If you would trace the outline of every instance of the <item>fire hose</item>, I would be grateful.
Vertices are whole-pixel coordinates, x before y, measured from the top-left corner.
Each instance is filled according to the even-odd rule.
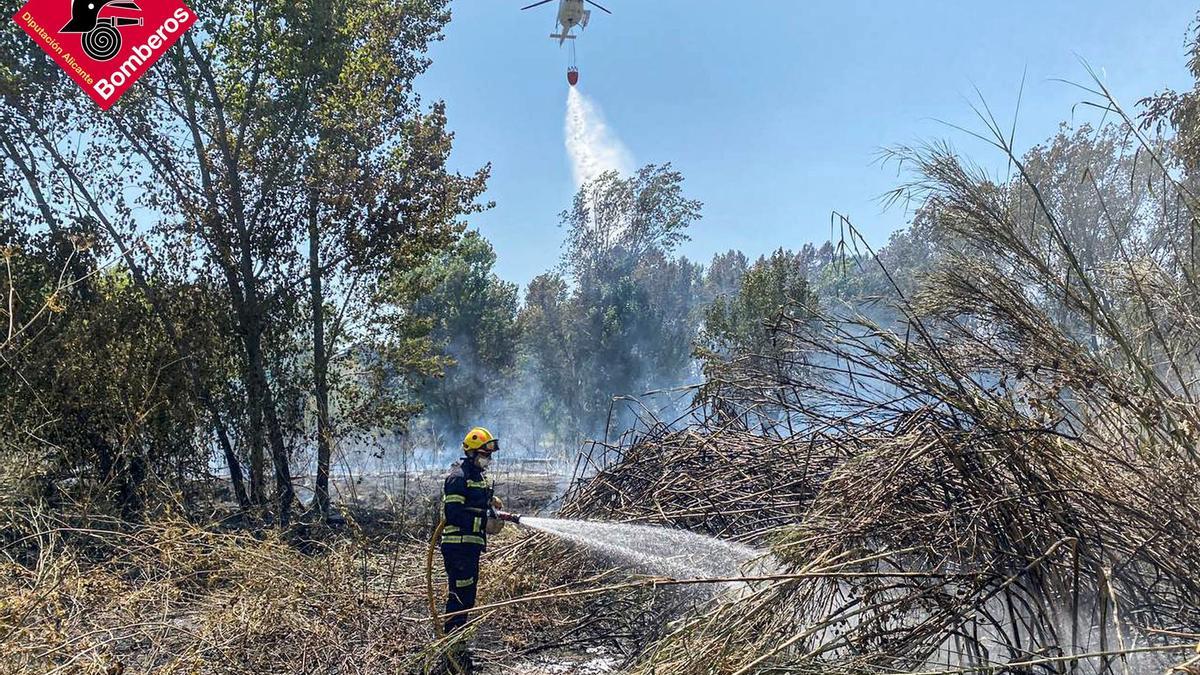
[[[428,605],[435,633],[439,640],[445,638],[445,631],[441,620],[443,616],[438,612],[437,601],[433,585],[433,559],[440,540],[441,535],[447,523],[443,514],[432,533],[427,550],[425,569],[426,588]],[[505,522],[520,523],[521,515],[502,511],[493,511],[494,517]],[[459,675],[465,675],[466,672],[458,662],[452,652],[447,651],[447,658],[452,670]]]

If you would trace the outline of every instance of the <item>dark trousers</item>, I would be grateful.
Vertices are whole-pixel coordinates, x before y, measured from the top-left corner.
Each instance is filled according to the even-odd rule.
[[[448,596],[446,604],[446,613],[456,612],[474,607],[476,602],[481,546],[469,544],[441,544],[441,550],[448,581]],[[469,616],[465,613],[447,618],[444,630],[449,633],[462,628],[467,622]]]

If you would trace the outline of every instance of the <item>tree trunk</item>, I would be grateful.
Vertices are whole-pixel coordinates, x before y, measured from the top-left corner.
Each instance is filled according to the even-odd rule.
[[[262,430],[265,423],[267,445],[270,450],[275,476],[279,521],[280,526],[287,526],[290,521],[290,511],[294,497],[294,491],[291,481],[289,462],[268,379],[262,347],[263,318],[250,249],[250,235],[243,229],[241,233],[242,245],[240,260],[241,283],[244,289],[244,299],[239,316],[247,355],[249,410],[251,414],[252,442],[258,455],[259,471],[262,471]]]
[[[331,451],[331,433],[329,417],[326,344],[325,346],[322,277],[319,255],[318,204],[315,189],[310,195],[308,228],[311,307],[312,321],[314,385],[317,413],[317,468],[314,495],[314,504],[320,511],[323,519],[329,515],[329,475]]]
[[[247,385],[247,410],[249,421],[248,429],[250,448],[250,500],[256,505],[260,506],[266,504],[266,496],[264,484],[264,439],[261,402],[261,395],[254,384],[256,380],[250,363],[253,357],[249,355],[251,347],[247,346],[247,365],[244,372],[244,378]]]
[[[246,493],[241,465],[233,449],[225,426],[214,407],[210,407],[210,411],[213,417],[213,428],[216,434],[229,470],[230,478],[235,496],[242,511],[247,511],[251,505]]]
[[[251,416],[251,434],[252,450],[257,456],[259,471],[255,472],[255,458],[252,454],[252,493],[256,476],[261,496],[261,471],[262,421],[266,424],[267,440],[274,466],[279,507],[279,525],[289,525],[291,507],[295,495],[291,480],[289,462],[268,379],[262,349],[264,318],[254,263],[252,227],[247,218],[241,172],[236,152],[228,141],[237,134],[231,133],[225,119],[224,104],[215,79],[199,49],[191,38],[185,36],[180,49],[186,48],[200,68],[200,74],[209,94],[218,131],[213,138],[219,150],[229,183],[228,190],[232,232],[238,239],[237,269],[233,265],[232,252],[226,243],[218,241],[223,253],[231,254],[222,263],[228,282],[246,349],[248,378],[248,410]],[[185,98],[192,121],[189,125],[199,154],[204,154],[190,89],[185,76],[182,80]],[[175,53],[184,72],[182,50]],[[207,176],[205,165],[201,163],[202,175]]]
[[[278,420],[272,392],[265,378],[265,370],[260,364],[259,376],[262,380],[263,401],[269,442],[275,471],[276,493],[279,506],[280,526],[285,528],[290,522],[291,508],[295,500],[295,493],[290,472],[290,464],[283,438],[282,430]]]
[[[271,455],[275,476],[279,523],[283,527],[290,523],[290,511],[294,497],[289,464],[271,390],[267,379],[261,341],[261,318],[252,307],[256,307],[255,293],[247,289],[247,311],[243,313],[244,339],[246,349],[248,377],[248,398],[253,448],[257,456],[252,456],[252,473],[256,470],[260,473],[252,478],[252,493],[255,477],[259,482],[259,496],[263,495],[261,483],[263,467],[262,446],[264,421],[267,442]]]

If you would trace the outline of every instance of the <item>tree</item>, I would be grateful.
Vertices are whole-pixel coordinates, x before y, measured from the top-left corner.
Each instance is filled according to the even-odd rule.
[[[432,324],[431,336],[437,349],[449,359],[442,375],[421,380],[417,392],[430,417],[443,429],[464,430],[498,412],[508,391],[516,361],[518,335],[517,322],[518,288],[502,280],[493,272],[496,256],[491,244],[477,231],[467,233],[453,249],[404,275],[403,283],[409,290],[405,295],[415,298],[414,313]]]
[[[70,279],[71,262],[59,259],[54,235],[31,235],[9,231],[0,234],[0,294],[5,300],[0,318],[7,329],[0,337],[0,388],[6,393],[0,415],[1,448],[4,462],[37,467],[38,494],[55,502],[74,498],[98,513],[112,510],[128,520],[139,516],[147,493],[155,484],[169,486],[191,496],[189,480],[206,473],[210,448],[203,404],[192,394],[188,370],[180,364],[176,351],[126,269],[118,267],[99,269],[87,279]],[[192,345],[220,354],[212,313],[214,293],[200,285],[155,288],[175,323],[189,322],[198,329]],[[87,241],[76,239],[74,257],[88,259],[92,255]],[[220,359],[208,363],[203,378],[219,377]],[[89,286],[84,298],[77,293],[81,281]]]
[[[126,187],[145,175],[146,168],[130,161],[125,138],[112,135],[108,116],[101,113],[34,43],[17,33],[6,33],[0,37],[0,164],[7,179],[0,210],[0,218],[12,224],[6,239],[21,248],[20,227],[36,233],[45,228],[47,238],[39,244],[40,234],[24,242],[42,251],[25,259],[49,261],[44,271],[63,281],[55,305],[80,308],[98,301],[96,261],[117,252],[134,286],[142,292],[176,356],[171,365],[183,367],[192,390],[209,416],[209,425],[230,466],[230,477],[240,504],[248,504],[230,439],[229,428],[202,373],[203,368],[192,343],[175,322],[179,316],[164,289],[171,288],[170,273],[161,284],[152,285],[144,269],[154,261],[149,247],[136,246],[130,214],[134,211]],[[101,431],[78,426],[70,431],[90,434],[87,443],[103,456],[114,441]],[[164,270],[188,272],[171,250],[157,252]],[[211,337],[200,317],[193,317],[198,336]],[[80,127],[96,130],[95,136],[78,137]],[[37,397],[36,385],[29,383],[23,394]]]
[[[429,62],[423,58],[401,79],[368,76],[377,63],[379,44],[369,40],[362,44],[335,43],[311,76],[322,82],[317,94],[326,107],[315,112],[315,145],[308,185],[308,269],[312,346],[312,372],[316,422],[317,466],[313,505],[327,515],[329,466],[335,433],[330,414],[329,369],[337,338],[345,336],[347,325],[368,321],[378,306],[378,288],[388,277],[424,263],[429,257],[451,245],[463,227],[458,218],[483,208],[474,201],[483,191],[487,176],[486,168],[469,177],[450,173],[446,168],[453,137],[447,132],[444,105],[436,103],[428,113],[421,112],[412,91],[413,79]],[[327,333],[325,310],[327,281],[341,286],[342,306],[333,316]],[[343,110],[347,98],[357,96],[381,104],[368,110]],[[402,369],[419,370],[432,365],[431,356],[407,353],[429,364],[404,364]],[[374,418],[372,426],[403,425],[404,417]],[[420,34],[407,40],[428,40],[430,36]]]
[[[793,253],[780,248],[769,256],[760,257],[746,272],[735,294],[716,298],[706,310],[697,353],[704,361],[717,362],[736,357],[759,356],[770,359],[778,359],[783,351],[791,346],[776,342],[774,326],[782,319],[804,319],[814,314],[817,302],[809,286],[809,263],[804,253]]]
[[[700,217],[700,203],[683,195],[683,176],[667,166],[648,165],[626,179],[613,172],[602,175],[578,191],[571,208],[560,216],[566,235],[560,266],[562,277],[544,274],[531,285],[522,319],[524,352],[537,361],[528,369],[538,376],[537,385],[562,409],[561,424],[575,440],[602,428],[613,395],[642,393],[648,389],[679,384],[689,378],[690,344],[696,327],[696,300],[700,295],[700,268],[674,253],[687,238],[686,229]]]
[[[1188,57],[1187,67],[1193,79],[1193,86],[1190,91],[1180,92],[1168,88],[1152,96],[1143,99],[1138,103],[1143,109],[1140,116],[1141,131],[1156,130],[1161,133],[1169,128],[1175,132],[1171,142],[1171,157],[1182,164],[1188,178],[1194,181],[1200,168],[1200,12],[1193,23],[1188,48]],[[1195,195],[1193,187],[1189,192]]]
[[[528,409],[540,430],[547,429],[560,438],[574,439],[578,434],[576,416],[582,407],[583,365],[577,350],[578,324],[573,318],[573,309],[567,282],[558,274],[547,272],[534,278],[527,288],[524,301],[519,313],[518,380],[521,389],[529,399]]]
[[[606,172],[581,188],[575,196],[572,208],[560,214],[560,226],[567,230],[560,266],[574,280],[583,281],[593,275],[630,270],[643,256],[657,252],[669,257],[681,243],[688,240],[686,229],[700,217],[701,202],[684,197],[682,186],[684,177],[668,165],[646,165],[633,176],[623,179],[615,172]]]
[[[744,277],[749,267],[749,260],[743,252],[732,249],[723,253],[717,253],[704,271],[704,294],[703,305],[708,306],[715,300],[719,298],[728,298],[736,295],[739,291]]]

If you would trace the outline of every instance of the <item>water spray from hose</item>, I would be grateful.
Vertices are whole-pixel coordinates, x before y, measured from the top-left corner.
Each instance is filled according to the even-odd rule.
[[[774,565],[765,551],[743,544],[678,529],[638,524],[530,517],[520,519],[522,525],[557,536],[578,545],[591,549],[604,556],[628,564],[637,571],[681,579],[737,576],[753,565],[757,574]]]

